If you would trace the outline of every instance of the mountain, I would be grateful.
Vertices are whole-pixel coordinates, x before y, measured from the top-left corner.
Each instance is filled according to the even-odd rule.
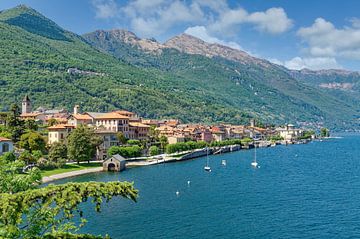
[[[253,57],[245,52],[217,44],[211,44],[189,35],[182,34],[171,39],[162,44],[156,42],[149,48],[143,43],[151,40],[141,39],[134,34],[125,30],[114,30],[110,31],[97,31],[83,36],[91,45],[120,59],[143,68],[154,68],[186,79],[189,84],[195,85],[200,82],[204,82],[202,88],[211,88],[218,93],[216,97],[221,98],[225,97],[236,108],[240,108],[248,112],[252,112],[258,117],[270,121],[280,122],[295,121],[299,123],[312,122],[324,122],[330,124],[336,124],[338,128],[345,124],[350,127],[358,125],[356,119],[358,114],[359,102],[346,96],[337,96],[324,89],[308,83],[303,80],[310,79],[304,72],[295,72],[265,60]],[[131,42],[120,36],[131,36]],[[322,75],[321,71],[315,73]],[[330,75],[334,74],[329,71]]]
[[[33,9],[23,6],[0,12],[0,109],[7,110],[12,102],[20,102],[24,94],[29,94],[35,106],[56,107],[65,107],[70,110],[75,104],[81,104],[82,110],[95,111],[102,111],[121,108],[138,112],[142,117],[157,118],[178,118],[185,122],[200,122],[209,123],[218,122],[243,123],[254,117],[269,123],[295,122],[299,124],[319,125],[324,124],[340,129],[357,127],[359,101],[355,96],[351,101],[346,94],[335,95],[327,89],[307,82],[305,75],[251,56],[247,53],[217,44],[211,44],[185,34],[173,38],[163,44],[153,39],[141,39],[133,33],[124,30],[98,31],[80,36],[65,30]]]

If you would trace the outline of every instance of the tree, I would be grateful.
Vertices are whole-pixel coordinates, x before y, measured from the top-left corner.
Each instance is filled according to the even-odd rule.
[[[155,142],[159,140],[159,132],[160,131],[156,130],[156,126],[155,125],[151,125],[149,129],[148,136],[149,136],[150,142]]]
[[[113,146],[108,149],[108,155],[111,156],[117,154],[118,154],[126,158],[134,157],[138,157],[141,156],[141,148],[137,145],[133,145],[135,146]]]
[[[20,109],[17,104],[12,104],[14,105],[11,105],[10,113],[8,114],[7,123],[11,133],[13,142],[17,143],[20,139],[20,137],[23,133],[24,129],[24,124],[23,120],[20,119]]]
[[[34,120],[30,119],[26,120],[24,122],[24,127],[28,130],[32,131],[36,131],[38,130],[38,126]]]
[[[133,184],[126,182],[109,182],[105,183],[95,182],[88,182],[86,183],[70,183],[58,185],[50,185],[46,187],[13,194],[5,193],[0,196],[1,201],[0,210],[2,213],[0,216],[0,237],[11,238],[36,238],[41,237],[46,234],[60,234],[74,232],[80,227],[84,226],[86,222],[83,211],[79,208],[79,204],[91,199],[91,202],[95,203],[95,208],[97,212],[101,212],[101,202],[108,201],[115,196],[121,196],[136,202],[137,194],[137,190],[134,189]],[[71,220],[75,217],[81,219],[78,225]]]
[[[129,145],[136,145],[140,146],[141,144],[142,143],[138,140],[128,140],[127,143]]]
[[[37,161],[35,157],[27,150],[25,150],[25,151],[21,153],[18,159],[23,162],[27,165],[31,163],[36,163]]]
[[[159,139],[162,151],[163,149],[163,152],[165,148],[168,143],[168,140],[166,136],[161,136]]]
[[[37,150],[41,150],[39,151],[45,152],[46,148],[46,144],[45,140],[39,133],[35,132],[30,132],[23,134],[20,138],[19,146],[24,149],[28,150],[31,152]]]
[[[128,140],[122,132],[118,132],[117,135],[116,134],[118,140],[120,144],[126,144],[127,140]]]
[[[48,126],[52,126],[58,124],[58,121],[56,119],[52,118],[48,120]]]
[[[67,157],[67,145],[62,142],[55,142],[57,143],[53,143],[49,151],[49,153],[48,158],[50,162],[54,163],[57,167],[61,167],[66,161]]]
[[[17,160],[10,162],[6,161],[3,157],[0,157],[0,213],[0,238],[66,238],[70,239],[74,238],[103,238],[99,236],[72,234],[86,223],[83,212],[79,206],[80,204],[89,200],[95,204],[95,208],[97,212],[101,212],[101,204],[103,201],[108,202],[113,196],[120,196],[136,202],[138,191],[134,188],[132,183],[126,182],[106,182],[70,183],[59,185],[51,185],[41,188],[37,188],[41,180],[40,170],[36,168],[29,170],[24,174],[21,169],[25,166],[23,162]]]
[[[101,139],[95,134],[94,130],[84,125],[80,125],[80,126],[73,130],[67,138],[68,144],[67,142],[68,156],[69,159],[77,162],[78,164],[83,161],[88,161],[95,156],[97,146],[101,143]]]
[[[149,148],[149,152],[151,156],[158,155],[160,152],[159,148],[156,146],[152,146]]]
[[[0,201],[2,198],[1,193],[9,193],[11,194],[26,190],[35,188],[36,186],[40,184],[41,178],[40,169],[34,168],[25,173],[22,173],[22,170],[26,163],[18,159],[13,161],[13,157],[10,156],[11,160],[6,156],[2,156],[0,158]],[[0,227],[1,229],[1,222]],[[1,239],[1,234],[0,237]]]
[[[321,128],[320,132],[320,136],[323,137],[329,137],[330,136],[330,132],[329,129],[325,128]]]

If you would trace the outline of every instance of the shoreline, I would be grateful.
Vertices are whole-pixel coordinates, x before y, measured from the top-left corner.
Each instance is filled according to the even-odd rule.
[[[237,145],[232,145],[217,147],[213,147],[208,149],[208,153],[206,148],[198,149],[193,150],[184,152],[174,153],[170,155],[163,154],[150,157],[142,157],[141,156],[142,160],[131,159],[126,161],[126,167],[130,168],[148,166],[166,163],[178,162],[203,157],[207,155],[207,153],[210,155],[216,155],[220,153],[229,153],[238,151],[243,150],[248,150],[254,148],[254,144],[249,144],[245,146]],[[86,169],[81,170],[63,173],[46,176],[42,178],[42,183],[47,183],[58,180],[82,175],[92,173],[99,172],[103,172],[103,167],[98,167],[94,168]],[[279,145],[292,145],[279,142],[275,144],[265,143],[269,141],[263,141],[257,148],[261,148],[272,147]],[[311,141],[297,141],[292,144],[305,144]],[[180,158],[176,156],[181,155]],[[148,160],[152,158],[154,160]]]
[[[94,167],[96,168],[84,169],[76,171],[67,172],[58,174],[55,174],[50,176],[46,176],[42,178],[42,183],[47,183],[58,180],[68,178],[82,175],[90,173],[100,172],[103,171],[103,167]]]

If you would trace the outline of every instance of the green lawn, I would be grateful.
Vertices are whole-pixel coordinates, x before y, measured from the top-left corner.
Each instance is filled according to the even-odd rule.
[[[44,176],[49,176],[53,175],[67,172],[76,171],[84,169],[92,168],[96,167],[100,167],[103,165],[100,163],[81,163],[80,165],[76,164],[67,164],[62,167],[63,168],[51,169],[41,170],[41,175]]]

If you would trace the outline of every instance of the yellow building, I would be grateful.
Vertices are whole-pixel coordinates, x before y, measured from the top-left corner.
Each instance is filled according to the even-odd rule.
[[[59,124],[57,125],[56,125],[48,127],[48,143],[51,144],[65,140],[66,138],[69,134],[75,127],[74,125],[66,124]]]

